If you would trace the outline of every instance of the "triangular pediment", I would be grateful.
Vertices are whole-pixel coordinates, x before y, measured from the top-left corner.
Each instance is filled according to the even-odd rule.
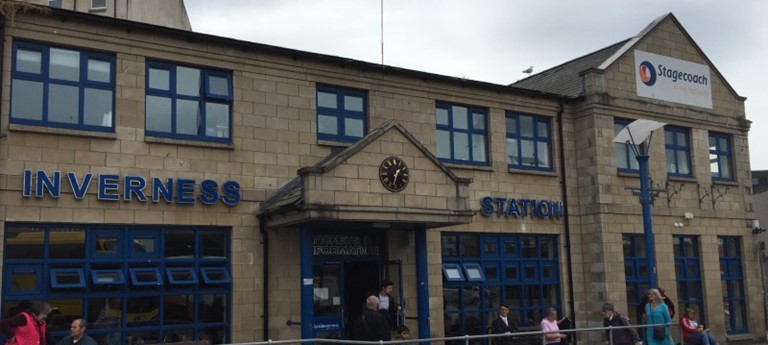
[[[336,221],[402,223],[420,224],[428,228],[442,226],[469,223],[473,214],[468,205],[470,179],[458,177],[435,157],[423,144],[398,122],[390,121],[384,123],[354,144],[328,156],[311,166],[298,169],[298,176],[267,199],[260,208],[261,217],[270,217],[270,227],[289,226],[312,221]],[[408,168],[408,182],[404,189],[394,193],[386,188],[381,180],[381,164],[392,157],[402,160]]]

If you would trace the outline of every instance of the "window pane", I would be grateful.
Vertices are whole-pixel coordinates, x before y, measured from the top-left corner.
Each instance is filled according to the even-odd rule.
[[[146,127],[148,131],[154,131],[167,133],[171,132],[171,119],[172,121],[171,98],[152,96],[148,95],[146,98]]]
[[[337,117],[333,116],[323,115],[318,115],[318,133],[337,135],[338,133],[338,121]]]
[[[80,273],[76,272],[59,272],[55,274],[55,283],[62,285],[76,285],[81,284],[81,277]]]
[[[227,238],[225,233],[216,231],[206,231],[201,233],[201,240],[203,248],[202,253],[204,258],[226,258],[226,249],[227,251],[226,242]]]
[[[685,146],[685,147],[689,146],[687,140],[687,133],[683,132],[678,132],[676,133],[677,139],[677,143],[675,143],[679,146]]]
[[[357,111],[362,112],[363,110],[363,98],[357,96],[353,96],[345,95],[344,98],[344,106],[345,110]]]
[[[95,236],[95,240],[93,244],[94,250],[97,254],[117,254],[119,251],[119,239],[117,235],[101,235]]]
[[[720,172],[720,177],[722,178],[729,179],[733,178],[731,170],[731,166],[730,157],[728,156],[722,156],[720,159],[721,166],[722,170]]]
[[[507,162],[508,164],[517,165],[520,163],[519,160],[518,152],[517,141],[516,139],[507,139]]]
[[[138,235],[133,238],[134,253],[153,254],[156,252],[155,247],[155,237],[150,235]]]
[[[666,156],[667,168],[667,172],[673,174],[678,173],[677,168],[677,166],[675,158],[675,151],[668,149],[665,150]]]
[[[533,118],[529,116],[521,116],[519,117],[520,125],[520,134],[523,136],[528,137],[532,137],[533,135]]]
[[[468,258],[474,258],[479,257],[479,238],[474,235],[462,235],[461,238],[462,244],[461,242],[462,248],[461,257]]]
[[[87,79],[91,81],[109,83],[111,79],[111,63],[108,61],[97,60],[93,59],[88,59],[88,74]]]
[[[362,137],[364,133],[363,128],[364,121],[361,119],[345,118],[345,135],[353,137]]]
[[[683,174],[690,174],[690,170],[688,164],[688,152],[684,151],[679,151],[678,154],[678,165],[679,169],[678,173]]]
[[[160,297],[156,296],[136,296],[134,297],[129,297],[127,305],[127,315],[126,315],[129,327],[146,326],[155,326],[159,324]]]
[[[534,142],[530,140],[521,140],[521,147],[522,165],[527,166],[532,166],[535,164],[534,151]]]
[[[46,322],[47,326],[47,330],[52,332],[69,330],[71,325],[71,321],[84,315],[83,311],[84,301],[81,299],[56,299],[47,301],[50,305],[58,313],[50,313]]]
[[[201,71],[199,69],[180,66],[176,66],[176,93],[180,95],[200,96]]]
[[[49,234],[49,257],[56,259],[81,259],[85,258],[85,231],[80,229],[71,229],[62,228],[58,229],[52,229]]]
[[[715,177],[719,177],[720,175],[718,160],[718,156],[715,154],[710,153],[709,156],[710,166],[711,176]]]
[[[549,138],[549,134],[548,127],[547,123],[543,122],[537,122],[537,133],[538,137]]]
[[[469,160],[469,151],[468,142],[469,138],[467,133],[453,132],[453,147],[454,155],[453,159],[460,160]]]
[[[166,258],[191,258],[195,257],[195,239],[192,232],[188,231],[165,231],[165,248],[164,252]]]
[[[50,48],[50,64],[49,77],[53,79],[59,79],[73,81],[79,81],[80,65],[80,52],[55,48]]]
[[[675,143],[674,138],[675,132],[670,130],[665,130],[665,144],[668,145],[674,145]]]
[[[623,169],[627,169],[628,168],[627,145],[622,143],[616,143],[615,146],[615,150],[616,162],[617,168]]]
[[[84,124],[89,125],[107,127],[112,127],[112,100],[113,98],[111,90],[106,90],[86,88],[84,90]]]
[[[16,71],[30,73],[41,74],[42,56],[41,52],[37,51],[27,50],[21,49],[17,49],[16,54]]]
[[[166,91],[170,90],[170,72],[169,70],[154,68],[149,68],[149,87],[153,89],[166,90]]]
[[[510,134],[516,134],[517,132],[517,123],[516,118],[513,118],[507,117],[505,123],[506,121],[506,132]]]
[[[539,167],[546,168],[550,167],[549,146],[548,142],[537,142],[537,155],[538,157],[537,162]]]
[[[458,257],[458,253],[457,246],[456,236],[452,235],[447,236],[441,236],[442,257]]]
[[[217,294],[213,295],[200,295],[199,312],[200,322],[224,322],[225,318],[225,312],[227,308],[226,303],[226,296],[222,294]]]
[[[438,130],[436,134],[437,148],[437,154],[438,158],[451,158],[450,139],[450,132],[448,131]]]
[[[483,130],[486,128],[485,123],[485,114],[479,113],[473,113],[472,115],[473,121],[472,125],[474,129],[479,130]]]
[[[318,103],[318,107],[330,108],[334,108],[334,109],[338,108],[337,103],[337,97],[335,93],[330,93],[319,91],[317,93]]]
[[[472,134],[472,157],[473,161],[480,162],[486,162],[486,156],[485,135],[478,135]]]
[[[5,259],[23,259],[28,258],[39,259],[44,257],[44,233],[42,229],[38,228],[29,228],[25,227],[19,228],[8,228],[5,232]]]
[[[711,150],[715,150],[717,147],[717,137],[715,136],[710,135],[709,138],[709,149]]]
[[[722,137],[720,137],[719,139],[718,137],[719,149],[722,151],[726,152],[730,152],[730,147],[728,138]]]
[[[118,297],[110,298],[93,298],[89,300],[89,314],[88,322],[91,329],[107,329],[115,331],[119,331],[123,317],[123,308],[122,298]],[[119,333],[110,333],[96,338],[111,344],[120,344],[119,337]],[[116,343],[109,341],[118,341]]]
[[[448,111],[447,109],[443,108],[437,108],[436,111],[436,123],[439,125],[447,125],[449,124]]]
[[[208,92],[212,95],[217,95],[226,97],[230,96],[230,94],[228,78],[216,75],[208,75]]]
[[[164,297],[164,323],[172,325],[186,324],[190,324],[194,323],[194,295],[173,295]]]
[[[34,292],[38,290],[38,275],[34,270],[30,269],[17,269],[19,270],[12,269],[10,272],[11,289],[16,292]]]
[[[42,120],[43,112],[43,83],[24,80],[14,79],[12,83],[11,117],[17,119]]]
[[[199,103],[198,101],[194,101],[182,99],[176,99],[176,133],[180,134],[197,135],[201,117]]]
[[[467,108],[458,106],[452,106],[452,111],[453,129],[468,129],[468,115]]]
[[[48,102],[48,107],[47,111],[48,115],[48,120],[50,121],[74,124],[78,124],[79,102],[79,89],[75,86],[51,84],[49,85]]]
[[[206,135],[208,136],[222,138],[229,138],[230,134],[229,119],[229,105],[227,104],[212,103],[208,102],[206,105]]]
[[[94,9],[98,9],[105,8],[106,6],[106,0],[92,0],[91,4],[91,8]]]

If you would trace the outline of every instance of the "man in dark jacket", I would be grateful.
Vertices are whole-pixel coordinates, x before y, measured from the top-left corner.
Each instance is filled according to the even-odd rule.
[[[605,340],[607,344],[611,339],[611,332],[613,335],[612,341],[614,345],[634,345],[639,343],[640,341],[636,328],[621,328],[623,329],[607,330],[606,333]],[[610,303],[605,303],[602,307],[602,312],[604,319],[603,323],[604,327],[622,327],[631,325],[628,318],[614,310],[614,306]]]
[[[361,314],[356,320],[353,326],[352,333],[352,340],[371,341],[378,341],[380,340],[387,341],[391,340],[391,335],[387,317],[378,312],[379,304],[379,299],[375,296],[369,296],[366,301],[366,307]]]
[[[492,334],[502,334],[509,333],[513,332],[512,320],[508,320],[509,309],[506,304],[501,304],[499,308],[499,315],[492,323]],[[494,345],[512,345],[513,343],[512,336],[506,336],[502,337],[494,338]]]

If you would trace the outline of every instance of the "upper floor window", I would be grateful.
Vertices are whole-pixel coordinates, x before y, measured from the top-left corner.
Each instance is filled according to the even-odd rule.
[[[691,150],[689,129],[681,127],[671,126],[665,126],[665,146],[667,166],[667,172],[669,176],[692,177],[691,163],[690,158]]]
[[[49,0],[48,2],[48,6],[56,8],[61,8],[62,6],[62,0]]]
[[[488,165],[487,150],[487,109],[439,102],[436,106],[436,128],[437,156],[444,162],[479,165]]]
[[[154,136],[181,139],[223,142],[231,142],[231,110],[233,97],[231,72],[178,65],[162,62],[148,61],[146,75],[146,134]]]
[[[11,112],[10,123],[99,131],[113,131],[114,88],[114,71],[115,59],[112,55],[24,42],[14,42],[13,49],[11,92]]]
[[[508,112],[506,116],[506,131],[507,163],[510,168],[541,170],[551,171],[553,169],[552,165],[551,148],[552,143],[551,136],[551,121],[549,117],[515,114]]]
[[[91,9],[93,10],[97,10],[106,9],[106,0],[91,0]]]
[[[367,131],[367,93],[364,91],[328,86],[317,86],[317,131],[319,139],[347,142],[353,142],[363,137]]]
[[[615,149],[616,163],[618,171],[624,172],[639,173],[639,167],[635,151],[630,143],[615,143]],[[632,120],[618,118],[614,118],[614,137],[619,134],[619,132],[632,122]]]
[[[711,132],[709,134],[709,155],[710,171],[712,179],[717,180],[722,180],[731,181],[734,179],[732,167],[732,160],[731,135],[723,133]]]

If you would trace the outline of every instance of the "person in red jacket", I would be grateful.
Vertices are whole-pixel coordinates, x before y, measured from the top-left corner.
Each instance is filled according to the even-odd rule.
[[[55,341],[47,330],[45,321],[48,315],[51,311],[51,307],[46,303],[37,301],[32,303],[29,309],[22,311],[15,315],[0,321],[0,331],[7,339],[6,344],[27,345],[55,345]]]
[[[683,338],[685,343],[689,345],[718,345],[716,338],[710,333],[709,329],[705,329],[703,325],[698,323],[696,319],[696,312],[691,308],[686,308],[683,314],[679,319],[681,328],[683,332]]]

